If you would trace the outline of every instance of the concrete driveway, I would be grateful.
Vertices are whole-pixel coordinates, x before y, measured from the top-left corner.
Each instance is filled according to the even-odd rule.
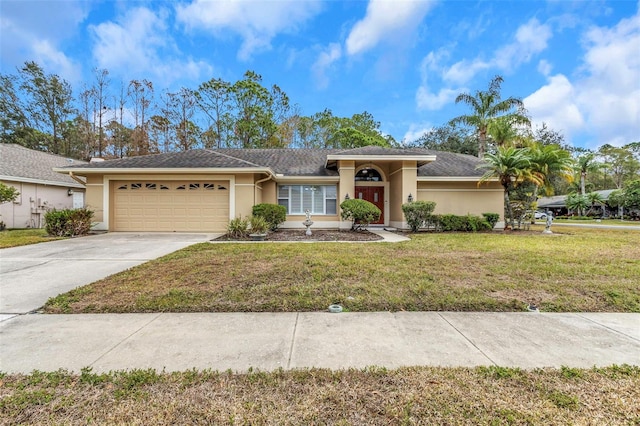
[[[5,249],[0,249],[0,320],[14,315],[27,313],[38,309],[51,297],[178,250],[187,246],[214,238],[213,234],[179,233],[107,233],[102,234]]]

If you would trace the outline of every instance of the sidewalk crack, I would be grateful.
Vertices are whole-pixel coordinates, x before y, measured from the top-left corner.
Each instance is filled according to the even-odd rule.
[[[494,365],[497,366],[497,363],[481,349],[470,339],[440,313],[437,314],[467,341],[475,348]]]
[[[148,326],[162,315],[162,313],[158,313],[156,316],[146,323],[142,325],[131,333],[122,339],[117,343],[113,346],[107,350],[91,363],[90,366],[92,367],[99,361],[112,352],[126,341],[128,341],[132,337]]]
[[[298,322],[299,318],[299,312],[297,312],[292,335],[291,340],[289,354],[286,369],[289,370],[290,368],[293,351],[297,329]]]

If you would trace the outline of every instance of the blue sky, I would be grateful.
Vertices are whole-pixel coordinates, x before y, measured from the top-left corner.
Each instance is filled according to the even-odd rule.
[[[236,82],[249,69],[261,74],[265,85],[278,84],[298,106],[301,114],[310,115],[328,108],[341,117],[368,110],[381,124],[381,130],[399,140],[413,141],[425,131],[469,110],[453,101],[458,93],[485,89],[494,74],[504,76],[503,95],[522,98],[535,126],[544,123],[565,135],[566,142],[591,149],[607,143],[618,146],[640,139],[640,3],[636,0],[596,1],[405,1],[401,0],[337,1],[278,0],[270,1],[184,1],[0,0],[0,73],[13,73],[25,60],[33,60],[71,82],[75,90],[93,82],[93,68],[109,69],[114,96],[122,81],[147,78],[159,89],[175,90],[181,86],[193,88],[214,77]]]

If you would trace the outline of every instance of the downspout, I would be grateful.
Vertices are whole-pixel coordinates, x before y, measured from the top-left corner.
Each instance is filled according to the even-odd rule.
[[[254,206],[257,199],[257,195],[258,187],[259,184],[270,180],[274,177],[272,173],[268,173],[267,177],[257,181],[254,184]]]
[[[70,177],[77,182],[84,186],[86,186],[86,182],[83,181],[76,176],[74,175],[72,171],[70,171],[69,174]]]

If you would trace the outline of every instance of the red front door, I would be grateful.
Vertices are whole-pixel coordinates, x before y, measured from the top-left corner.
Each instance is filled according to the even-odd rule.
[[[384,224],[384,187],[364,186],[356,186],[355,188],[356,198],[365,200],[370,202],[377,206],[381,211],[380,219],[376,222],[372,222],[372,224]]]

